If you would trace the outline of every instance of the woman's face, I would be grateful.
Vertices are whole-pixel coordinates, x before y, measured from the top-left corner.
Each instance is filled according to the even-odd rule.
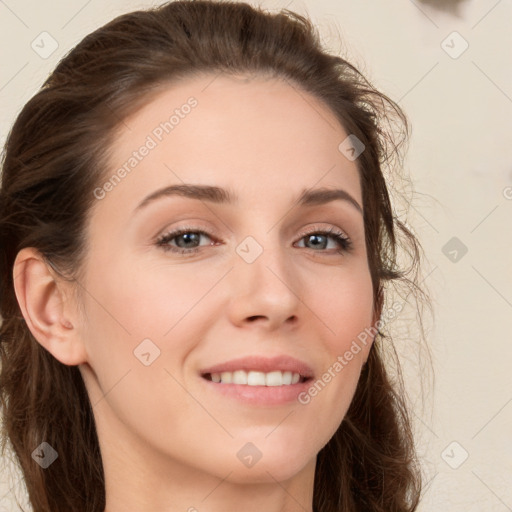
[[[84,322],[81,333],[88,360],[80,365],[93,405],[106,472],[129,465],[159,475],[185,467],[235,482],[284,480],[314,465],[316,455],[338,428],[352,399],[370,344],[359,343],[357,336],[374,323],[371,281],[366,254],[361,189],[355,160],[338,147],[348,136],[330,111],[315,98],[282,80],[257,78],[246,80],[211,75],[189,79],[164,91],[134,115],[125,120],[113,146],[107,175],[94,193],[97,198],[88,227],[89,246],[83,283]],[[343,190],[329,201],[314,192]],[[294,383],[293,372],[302,375],[299,383]]]

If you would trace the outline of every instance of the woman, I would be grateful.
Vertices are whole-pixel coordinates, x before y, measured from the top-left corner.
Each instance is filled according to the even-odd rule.
[[[399,150],[383,123],[395,119],[407,131],[407,120],[397,105],[372,87],[351,64],[324,51],[309,20],[289,11],[271,15],[242,3],[177,2],[123,15],[86,37],[59,65],[18,117],[7,140],[1,187],[1,384],[5,442],[10,441],[23,473],[34,511],[293,511],[414,511],[421,487],[404,395],[382,362],[391,342],[384,334],[387,320],[400,310],[386,303],[388,285],[398,281],[418,289],[396,262],[399,231],[418,265],[419,244],[412,233],[393,215],[382,169]]]

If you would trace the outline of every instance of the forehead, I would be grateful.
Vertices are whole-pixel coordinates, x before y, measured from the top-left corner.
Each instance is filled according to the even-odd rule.
[[[124,167],[123,178],[112,194],[127,204],[132,204],[143,194],[167,184],[186,182],[220,185],[232,189],[254,194],[258,190],[268,198],[274,194],[277,201],[285,189],[292,195],[305,188],[337,186],[342,185],[361,203],[360,181],[356,163],[347,159],[339,150],[339,146],[348,135],[329,107],[291,82],[276,78],[215,75],[199,75],[173,84],[161,90],[134,114],[125,119],[117,133],[110,151],[110,174]]]

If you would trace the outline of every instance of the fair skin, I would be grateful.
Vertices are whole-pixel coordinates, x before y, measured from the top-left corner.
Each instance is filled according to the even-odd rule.
[[[301,206],[294,203],[305,189],[343,189],[363,208],[358,168],[337,149],[347,134],[331,112],[317,99],[282,80],[257,78],[246,80],[213,75],[191,78],[168,87],[123,123],[112,149],[108,179],[171,113],[193,95],[198,105],[119,183],[94,205],[87,229],[89,244],[80,291],[80,308],[74,299],[72,285],[60,279],[31,247],[19,252],[14,270],[17,297],[25,319],[36,339],[62,363],[79,366],[93,405],[106,480],[106,512],[173,511],[311,511],[316,456],[338,428],[350,404],[370,344],[366,345],[307,405],[294,400],[276,404],[245,403],[236,397],[222,395],[200,375],[200,370],[241,356],[286,354],[309,364],[317,380],[349,347],[358,334],[378,320],[372,304],[372,285],[368,266],[362,213],[349,200],[334,200],[324,204]],[[230,190],[239,200],[231,204],[176,196],[160,198],[139,209],[135,208],[148,195],[168,185],[212,185]],[[160,236],[184,226],[206,231],[195,244],[185,245],[183,237],[174,238],[167,246],[198,247],[200,251],[186,255],[164,250],[155,242]],[[148,337],[161,352],[147,367],[132,352]],[[250,235],[263,250],[250,264],[235,249]],[[236,455],[248,442],[256,446],[263,456],[249,468]],[[314,241],[311,234],[335,228],[352,241],[352,249],[345,251],[331,234]]]

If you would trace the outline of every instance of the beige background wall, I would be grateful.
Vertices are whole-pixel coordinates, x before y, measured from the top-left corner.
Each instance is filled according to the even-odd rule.
[[[416,418],[418,444],[428,482],[421,512],[512,512],[512,272],[512,61],[509,54],[512,47],[512,2],[501,0],[454,2],[454,9],[442,11],[419,0],[266,0],[258,3],[270,9],[285,7],[310,15],[321,28],[324,41],[336,49],[342,44],[375,84],[403,106],[413,126],[406,166],[414,184],[413,206],[407,219],[423,243],[427,257],[424,275],[434,299],[435,323],[427,334],[434,367],[434,386],[426,383],[422,403],[417,375],[418,357],[424,354],[404,336],[400,346]],[[116,0],[6,0],[0,2],[0,45],[2,56],[0,71],[0,139],[3,144],[12,120],[62,56],[86,34],[121,13],[161,2]],[[0,490],[0,512],[14,510],[12,489],[18,483],[3,472]]]

